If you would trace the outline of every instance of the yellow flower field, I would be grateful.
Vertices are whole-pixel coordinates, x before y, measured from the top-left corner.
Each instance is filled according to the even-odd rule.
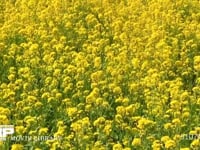
[[[14,133],[6,136],[6,140],[0,139],[0,150],[137,150],[200,150],[200,144],[200,9],[200,0],[0,0],[0,125],[14,125]]]

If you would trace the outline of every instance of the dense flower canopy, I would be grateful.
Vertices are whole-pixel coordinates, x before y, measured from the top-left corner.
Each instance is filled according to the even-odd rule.
[[[16,150],[28,149],[41,150],[111,150],[144,150],[148,149],[157,150],[197,150],[200,146],[200,28],[200,0],[0,0],[0,125],[14,125],[16,133],[8,136],[6,141],[0,141],[0,149],[5,150],[9,149]],[[14,140],[13,136],[30,137],[35,137],[30,140],[24,139]],[[43,136],[54,137],[54,139],[38,139]]]

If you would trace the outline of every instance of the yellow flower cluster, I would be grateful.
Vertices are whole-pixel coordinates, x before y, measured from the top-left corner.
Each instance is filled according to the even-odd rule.
[[[197,150],[200,146],[200,63],[200,0],[75,0],[0,0],[0,125],[14,125],[16,133],[8,136],[6,141],[0,141],[0,149],[10,149],[14,150],[31,149],[38,150],[43,149],[58,150],[130,150],[134,149],[141,150],[149,149],[156,150],[172,150],[176,149],[187,150]],[[38,138],[29,141],[22,138],[16,141],[12,136],[18,137],[35,136]],[[39,137],[48,137],[48,139],[39,139]]]

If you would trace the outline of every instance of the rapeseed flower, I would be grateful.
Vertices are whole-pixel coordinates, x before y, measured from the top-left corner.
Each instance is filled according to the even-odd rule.
[[[48,128],[40,128],[38,133],[40,134],[38,135],[43,135],[47,134],[48,130]]]
[[[121,144],[114,144],[112,149],[115,150],[123,150],[123,148]]]
[[[163,1],[157,0],[147,1],[143,0],[109,1],[102,0],[62,1],[57,0],[49,1],[44,0],[36,1],[32,0],[22,1],[12,1],[0,2],[0,105],[0,124],[15,124],[16,133],[33,135],[46,134],[63,137],[61,141],[49,140],[42,143],[42,149],[128,149],[137,147],[139,149],[149,149],[151,144],[152,150],[169,149],[198,149],[199,119],[200,92],[199,85],[200,58],[199,53],[200,27],[198,23],[200,18],[199,8],[199,0],[181,1],[173,2],[169,0]],[[32,149],[38,149],[39,141],[35,141],[30,144]],[[25,146],[25,141],[19,141],[21,145]],[[180,142],[180,136],[184,136]],[[0,146],[1,150],[5,146]],[[186,137],[191,140],[184,139]]]
[[[73,118],[76,114],[77,114],[78,110],[76,107],[72,107],[70,108],[69,108],[66,110],[69,117]]]
[[[0,115],[0,124],[2,125],[6,125],[10,123],[9,119],[8,118],[6,115]]]
[[[15,126],[15,132],[18,134],[22,135],[26,132],[26,128],[24,126],[20,125],[19,126]]]
[[[190,150],[190,148],[180,148],[180,150]]]
[[[155,140],[154,142],[153,140],[152,149],[155,150],[161,150],[162,145],[160,141],[159,140]]]
[[[171,140],[167,140],[165,143],[165,148],[167,149],[171,149],[176,147],[176,145],[175,141]]]
[[[132,142],[132,145],[135,146],[141,146],[142,143],[141,138],[134,138]]]
[[[11,150],[23,150],[24,148],[24,146],[20,144],[13,144],[11,148]]]
[[[194,68],[197,72],[198,71],[200,70],[200,56],[195,56],[194,59]]]
[[[190,146],[192,149],[196,149],[200,146],[200,142],[199,139],[194,139],[190,145]]]

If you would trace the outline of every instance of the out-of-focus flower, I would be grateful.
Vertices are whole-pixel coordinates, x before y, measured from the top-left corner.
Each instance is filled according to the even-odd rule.
[[[134,138],[132,142],[132,145],[135,146],[140,146],[142,143],[141,138]]]
[[[23,150],[24,146],[20,144],[13,144],[11,148],[11,150]]]

